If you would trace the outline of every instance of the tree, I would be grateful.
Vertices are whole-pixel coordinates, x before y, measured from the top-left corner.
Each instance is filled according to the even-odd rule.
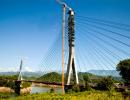
[[[130,59],[125,59],[127,60],[120,61],[118,65],[117,63],[117,69],[116,67],[117,71],[119,71],[119,73],[125,81],[126,83],[130,84]]]
[[[73,86],[72,87],[72,91],[76,92],[80,92],[80,88],[79,85],[75,85]]]
[[[83,76],[83,77],[85,84],[85,90],[91,90],[91,88],[89,84],[90,80],[89,75],[89,73],[85,73]]]
[[[112,87],[113,83],[113,80],[111,76],[107,77],[105,77],[100,80],[97,85],[97,88],[100,90],[109,90],[110,91]]]

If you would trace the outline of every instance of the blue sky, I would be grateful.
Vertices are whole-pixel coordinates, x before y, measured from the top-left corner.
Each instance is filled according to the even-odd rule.
[[[57,36],[61,29],[61,19],[62,15],[61,10],[62,12],[61,6],[54,0],[0,0],[0,71],[3,71],[18,70],[19,65],[20,63],[20,59],[23,58],[25,59],[25,70],[31,71],[38,70],[39,70],[38,66],[46,53],[55,40]],[[128,0],[65,0],[68,5],[72,7],[75,11],[75,15],[86,16],[96,18],[118,22],[128,24],[130,23],[130,5],[129,7],[130,1]],[[78,35],[80,39],[80,36]]]

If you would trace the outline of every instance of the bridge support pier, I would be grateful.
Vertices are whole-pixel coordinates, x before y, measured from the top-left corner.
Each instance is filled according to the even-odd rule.
[[[21,81],[17,81],[19,80],[15,81],[15,89],[14,89],[16,94],[19,95],[20,95],[21,85]]]
[[[16,94],[19,95],[20,95],[21,85],[22,76],[21,72],[23,64],[23,60],[21,60],[20,65],[19,73],[18,78],[15,82],[15,89],[14,89]]]

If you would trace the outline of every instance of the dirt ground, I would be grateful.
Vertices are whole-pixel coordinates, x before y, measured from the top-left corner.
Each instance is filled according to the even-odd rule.
[[[0,87],[0,93],[14,93],[14,90],[10,88],[6,87]],[[22,89],[21,90],[21,94],[30,93],[31,91],[31,87],[26,88]]]
[[[0,87],[0,93],[10,93],[14,92],[14,90],[7,87]]]

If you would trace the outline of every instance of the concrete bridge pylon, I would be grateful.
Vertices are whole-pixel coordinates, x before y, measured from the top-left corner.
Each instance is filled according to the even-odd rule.
[[[71,80],[73,77],[74,85],[78,85],[79,83],[78,74],[77,73],[77,69],[75,63],[75,37],[74,22],[74,12],[71,8],[68,12],[69,15],[68,20],[68,35],[69,49],[69,55],[67,69],[66,81],[66,85],[71,85]]]

